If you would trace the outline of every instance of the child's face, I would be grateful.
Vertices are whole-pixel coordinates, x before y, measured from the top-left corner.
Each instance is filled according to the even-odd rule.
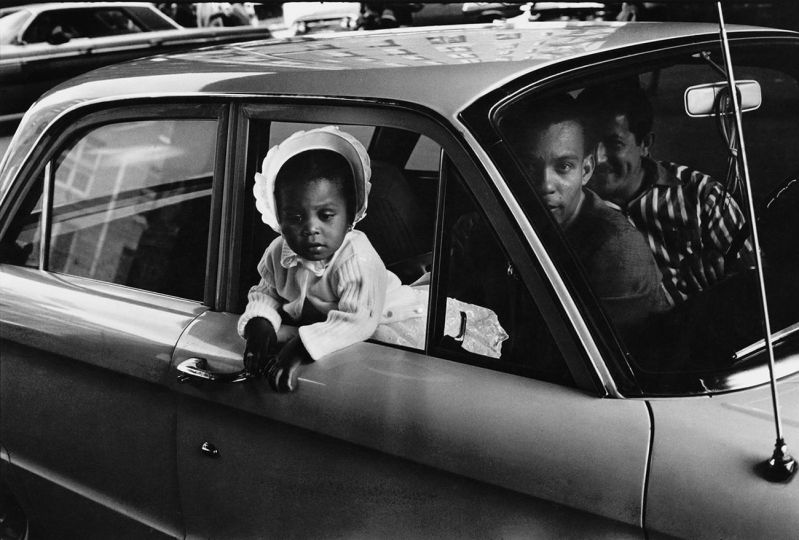
[[[329,259],[342,244],[348,228],[347,207],[344,195],[338,185],[326,179],[321,178],[288,184],[277,191],[278,218],[280,223],[282,235],[292,250],[304,259],[312,261],[323,261]]]

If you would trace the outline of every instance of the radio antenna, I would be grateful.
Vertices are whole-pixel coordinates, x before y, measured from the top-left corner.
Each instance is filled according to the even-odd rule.
[[[776,442],[772,457],[761,466],[763,475],[768,481],[783,482],[790,480],[797,470],[796,460],[788,453],[788,447],[783,435],[775,373],[775,362],[769,313],[757,225],[751,187],[747,157],[742,128],[742,117],[733,70],[727,33],[723,15],[722,2],[716,1],[721,41],[729,91],[732,103],[737,134],[739,141],[738,149],[744,178],[745,197],[755,254],[755,261],[763,314],[763,327],[768,360],[772,401],[776,432]]]

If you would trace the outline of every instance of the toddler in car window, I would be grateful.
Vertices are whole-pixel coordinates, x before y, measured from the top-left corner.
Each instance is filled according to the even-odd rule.
[[[267,248],[258,265],[261,281],[250,289],[246,309],[238,323],[238,333],[247,340],[244,356],[245,369],[254,374],[265,374],[273,390],[286,392],[295,390],[300,366],[320,359],[333,352],[371,337],[379,325],[408,323],[422,332],[400,332],[423,340],[427,297],[404,285],[385,266],[365,234],[352,227],[366,215],[371,173],[369,157],[361,142],[333,125],[307,131],[299,131],[270,149],[263,162],[261,173],[256,173],[254,191],[257,206],[264,222],[280,234]],[[283,322],[299,326],[298,333],[284,344],[276,355],[272,354],[277,347],[277,333]],[[402,343],[420,348],[423,343]]]

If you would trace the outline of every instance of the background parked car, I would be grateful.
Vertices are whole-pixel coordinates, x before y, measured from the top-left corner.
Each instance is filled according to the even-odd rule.
[[[284,26],[288,29],[288,35],[301,35],[326,31],[338,31],[353,30],[360,13],[360,4],[356,2],[287,2],[282,5],[282,14]]]
[[[188,49],[203,45],[269,37],[269,30],[262,26],[219,28],[182,28],[149,3],[110,2],[72,3],[65,2],[24,5],[0,9],[0,121],[19,119],[31,103],[46,90],[71,77],[98,67],[155,53]]]

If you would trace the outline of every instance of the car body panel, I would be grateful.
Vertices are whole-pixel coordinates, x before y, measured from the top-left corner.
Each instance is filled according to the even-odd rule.
[[[655,421],[652,459],[647,495],[646,524],[652,530],[680,537],[692,537],[699,531],[707,538],[791,538],[799,528],[799,489],[796,483],[772,483],[763,480],[759,470],[774,448],[774,423],[771,393],[767,385],[755,389],[710,397],[666,400],[654,400],[650,403]],[[799,440],[799,373],[779,380],[779,396],[785,440],[794,443]],[[795,342],[793,355],[798,355]]]
[[[180,403],[179,444],[186,449],[179,464],[185,499],[194,503],[185,512],[189,538],[257,538],[276,530],[284,537],[433,538],[500,538],[517,537],[562,538],[643,538],[642,529],[587,513],[412,462],[308,431],[193,399]],[[216,460],[203,455],[198,446],[206,441],[218,444],[219,456]],[[214,494],[210,498],[200,496],[201,491]]]
[[[418,517],[422,532],[438,509],[402,499],[419,488],[424,497],[443,497],[454,486],[447,473],[508,490],[509,499],[547,500],[633,526],[639,525],[649,439],[649,419],[645,404],[639,401],[599,400],[585,392],[366,342],[352,346],[307,367],[300,380],[301,391],[290,396],[268,392],[264,381],[224,385],[179,385],[176,390],[192,398],[181,405],[178,421],[182,441],[180,454],[185,505],[200,524],[196,530],[216,530],[211,536],[225,537],[232,534],[238,512],[237,499],[243,506],[254,491],[271,498],[260,503],[270,509],[280,506],[280,492],[263,491],[275,478],[274,468],[299,466],[296,453],[319,442],[325,456],[303,458],[297,489],[308,493],[309,514],[333,505],[356,505],[349,495],[342,500],[331,486],[321,492],[313,486],[324,481],[326,468],[350,466],[349,452],[364,456],[363,474],[388,460],[390,470],[410,469],[410,462],[422,465],[404,496],[397,499],[389,512],[408,523]],[[193,322],[181,339],[174,357],[175,364],[194,357],[204,358],[218,371],[240,370],[243,342],[235,333],[236,316],[207,312]],[[335,531],[353,517],[330,509],[325,523],[281,522],[288,516],[265,514],[263,525],[306,535],[321,534],[327,522]],[[202,459],[197,449],[208,438],[219,450],[221,459]],[[465,500],[456,499],[449,511],[464,518],[470,509]],[[484,530],[469,533],[475,536],[501,534],[501,523],[492,523]],[[254,426],[257,439],[264,441],[263,456],[249,440],[249,429],[243,426]],[[210,494],[195,484],[210,478],[221,485]],[[242,490],[234,485],[246,469],[245,480],[253,488]],[[362,492],[356,498],[367,508],[376,503]],[[361,524],[340,532],[346,536],[358,532]],[[383,519],[373,525],[385,528]],[[542,438],[544,432],[559,436]]]
[[[47,274],[36,270],[0,264],[0,318],[3,331],[0,370],[3,411],[0,430],[15,475],[23,480],[25,498],[37,502],[39,508],[62,509],[37,522],[53,524],[48,534],[66,534],[76,526],[69,516],[79,512],[64,503],[77,498],[92,511],[118,525],[119,535],[133,537],[150,529],[171,535],[180,529],[176,479],[174,475],[174,402],[164,385],[174,346],[184,327],[201,311],[196,304],[156,295],[135,298],[123,287],[106,286],[107,291],[91,280]]]

